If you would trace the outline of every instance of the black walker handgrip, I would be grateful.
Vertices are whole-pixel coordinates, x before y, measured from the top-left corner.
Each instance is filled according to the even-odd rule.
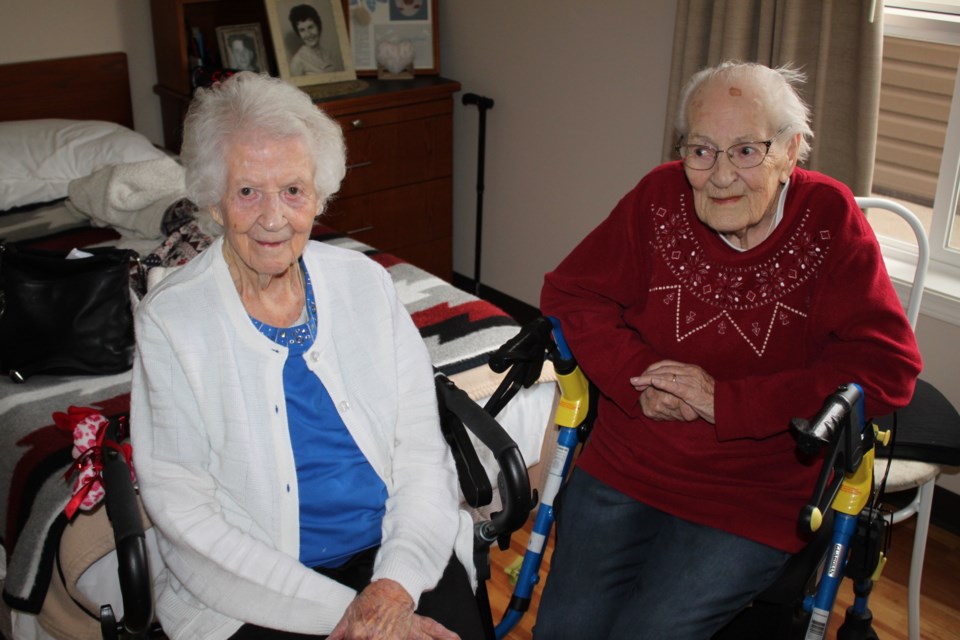
[[[523,326],[517,334],[506,342],[492,354],[488,364],[495,373],[502,373],[515,364],[521,362],[530,363],[542,367],[548,348],[553,344],[551,336],[552,326],[549,320],[545,316],[541,316]],[[540,369],[536,369],[536,375],[531,379],[525,380],[527,386],[536,381],[540,373]]]
[[[492,354],[488,362],[490,369],[496,373],[506,372],[504,379],[490,397],[484,408],[491,416],[496,416],[509,401],[523,388],[529,388],[540,378],[548,349],[553,346],[551,335],[552,326],[547,318],[541,316],[521,327],[520,331]]]
[[[853,424],[860,425],[859,408],[861,392],[857,385],[850,384],[841,386],[827,398],[817,415],[811,420],[796,418],[791,422],[798,435],[798,446],[802,452],[808,455],[814,455],[840,437],[844,435],[843,429]],[[850,461],[854,469],[859,461]]]
[[[811,420],[795,418],[790,423],[797,436],[797,447],[805,456],[816,456],[823,448],[828,446],[811,499],[801,512],[800,520],[803,527],[809,530],[817,530],[814,513],[824,514],[833,502],[844,479],[844,474],[856,471],[863,458],[864,448],[860,430],[864,421],[861,413],[862,391],[858,384],[843,384],[826,399],[817,415]]]
[[[105,492],[104,500],[113,531],[118,563],[118,572],[124,608],[122,625],[129,634],[137,636],[146,632],[153,618],[153,607],[144,530],[130,469],[124,456],[116,449],[104,447],[102,476]],[[111,418],[105,437],[106,442],[119,443],[122,437],[120,418]]]

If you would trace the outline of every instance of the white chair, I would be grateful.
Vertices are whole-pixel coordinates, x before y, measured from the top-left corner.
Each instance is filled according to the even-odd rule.
[[[929,525],[935,482],[940,472],[940,466],[934,463],[894,458],[891,463],[886,483],[886,492],[892,493],[916,489],[916,496],[910,503],[893,514],[893,523],[898,523],[914,515],[917,519],[912,550],[908,586],[908,631],[910,640],[920,640],[920,592],[921,576]],[[929,259],[929,245],[924,227],[914,213],[899,203],[886,199],[870,197],[856,197],[857,204],[863,209],[879,208],[894,212],[909,224],[916,236],[918,247],[918,259],[905,314],[915,330],[921,302]],[[888,461],[878,456],[875,465],[875,476],[879,482],[887,471]]]

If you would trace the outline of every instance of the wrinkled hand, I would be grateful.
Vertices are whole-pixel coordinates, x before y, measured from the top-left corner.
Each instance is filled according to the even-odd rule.
[[[329,636],[327,640],[459,640],[459,636],[432,619],[416,614],[413,600],[403,587],[393,580],[381,579],[370,584],[351,602],[340,621]]]
[[[715,380],[700,366],[665,360],[653,364],[640,375],[630,378],[630,383],[640,394],[639,402],[644,415],[654,420],[694,421],[701,418],[711,424],[715,424],[714,405]]]

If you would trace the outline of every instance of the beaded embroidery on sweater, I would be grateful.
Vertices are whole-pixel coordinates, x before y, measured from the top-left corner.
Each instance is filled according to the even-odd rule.
[[[736,331],[748,342],[758,356],[762,356],[775,325],[788,325],[792,317],[806,317],[806,310],[784,303],[783,299],[816,275],[830,248],[831,232],[826,229],[810,229],[811,219],[809,210],[804,211],[802,217],[776,252],[766,260],[741,267],[723,264],[711,259],[690,226],[694,213],[689,210],[685,197],[681,197],[679,211],[671,211],[661,206],[650,205],[655,227],[655,250],[677,281],[676,285],[661,285],[650,288],[651,295],[659,296],[664,304],[675,306],[676,337],[679,342],[713,324],[722,336],[729,330]],[[758,310],[770,306],[769,322],[751,321],[749,326],[742,326],[731,312]],[[717,311],[707,318],[697,318],[697,312],[684,308],[684,296],[690,296]]]

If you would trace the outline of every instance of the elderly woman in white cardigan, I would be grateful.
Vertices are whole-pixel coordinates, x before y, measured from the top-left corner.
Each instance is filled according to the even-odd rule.
[[[131,403],[134,454],[144,505],[157,530],[164,566],[155,586],[159,619],[170,638],[435,638],[482,638],[480,620],[471,587],[469,519],[459,511],[454,466],[440,431],[431,362],[417,330],[398,298],[386,271],[360,253],[308,241],[314,220],[338,188],[346,170],[341,129],[299,90],[279,80],[245,72],[197,94],[185,122],[183,151],[188,195],[223,228],[223,236],[197,258],[162,281],[137,310],[137,353]]]

